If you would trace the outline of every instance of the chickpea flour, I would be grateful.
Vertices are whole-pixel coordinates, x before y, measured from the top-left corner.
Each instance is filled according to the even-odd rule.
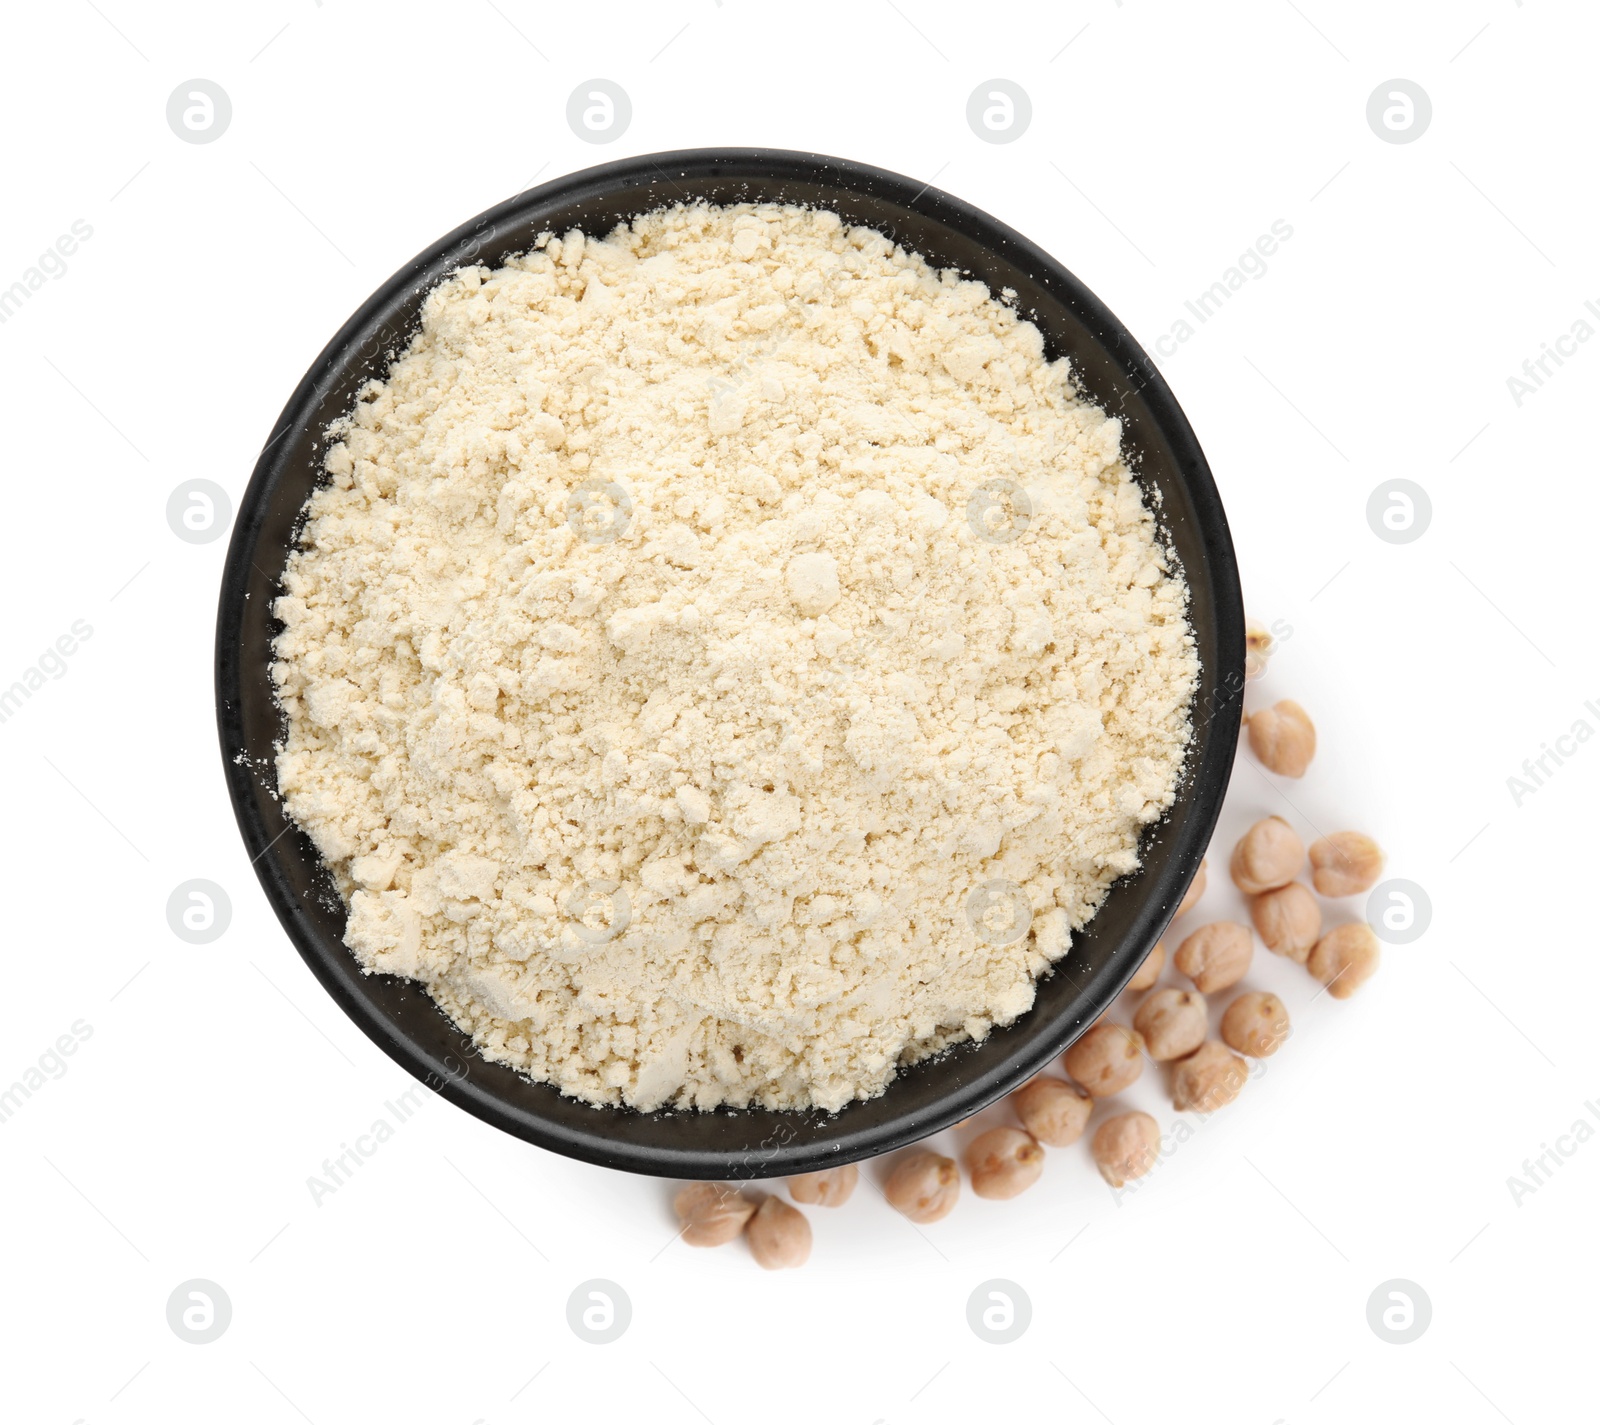
[[[602,239],[550,236],[500,269],[462,269],[427,297],[420,334],[339,426],[279,599],[274,672],[287,722],[277,773],[288,810],[333,869],[350,908],[345,941],[367,970],[418,979],[487,1056],[597,1105],[836,1107],[879,1093],[902,1065],[1016,1019],[1117,878],[1137,867],[1138,834],[1174,802],[1197,667],[1183,584],[1121,455],[1121,424],[1078,396],[1065,361],[1046,362],[1039,331],[987,291],[825,211],[697,206],[648,213]]]

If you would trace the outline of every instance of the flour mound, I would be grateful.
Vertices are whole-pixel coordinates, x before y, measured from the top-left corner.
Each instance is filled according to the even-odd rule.
[[[879,1094],[900,1066],[1017,1018],[1116,878],[1136,868],[1139,832],[1173,803],[1197,669],[1183,586],[1120,454],[1121,425],[1077,396],[1065,362],[1044,360],[1040,332],[988,292],[826,212],[789,207],[694,207],[651,212],[605,238],[551,237],[498,270],[464,269],[428,295],[418,337],[340,425],[278,600],[274,674],[289,724],[276,769],[288,811],[334,869],[350,905],[345,941],[368,970],[417,978],[487,1056],[597,1105],[836,1107]]]

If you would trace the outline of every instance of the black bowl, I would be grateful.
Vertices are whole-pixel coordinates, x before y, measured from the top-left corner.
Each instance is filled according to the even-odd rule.
[[[615,1168],[685,1178],[748,1178],[807,1171],[884,1153],[959,1122],[1026,1080],[1062,1051],[1107,1007],[1170,920],[1210,840],[1231,771],[1243,692],[1243,616],[1234,550],[1219,496],[1192,429],[1153,364],[1119,321],[1061,264],[996,219],[924,183],[865,165],[809,153],[748,149],[704,149],[636,157],[571,174],[496,206],[433,245],[386,282],[335,335],[295,390],[266,443],[240,506],[222,579],[216,643],[217,712],[225,772],[242,837],[269,900],[302,957],[345,1012],[396,1061],[453,1102],[501,1129],[554,1151]],[[1013,1025],[902,1072],[879,1097],[830,1113],[754,1110],[643,1113],[590,1106],[483,1059],[416,982],[365,974],[342,942],[345,912],[329,873],[308,838],[287,823],[275,792],[274,752],[284,727],[269,675],[273,601],[304,503],[320,480],[325,431],[411,337],[424,295],[453,269],[476,260],[496,267],[547,230],[604,234],[618,221],[659,206],[694,200],[783,202],[828,207],[849,222],[872,226],[934,263],[1016,292],[1016,305],[1041,328],[1050,357],[1066,355],[1085,392],[1124,422],[1126,451],[1184,566],[1201,664],[1192,753],[1176,805],[1142,840],[1142,869],[1117,883],[1064,962],[1039,982],[1035,1007]]]

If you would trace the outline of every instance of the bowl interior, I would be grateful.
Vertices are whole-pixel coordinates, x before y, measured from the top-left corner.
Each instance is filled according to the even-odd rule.
[[[377,1044],[429,1086],[490,1123],[544,1147],[615,1168],[681,1177],[741,1178],[805,1171],[890,1151],[968,1116],[1038,1071],[1103,1011],[1165,928],[1209,841],[1231,770],[1242,692],[1243,621],[1235,558],[1220,501],[1195,435],[1149,359],[1110,312],[1059,263],[991,217],[913,179],[825,156],[767,150],[697,150],[632,158],[559,179],[489,210],[412,260],[354,315],[309,370],[274,427],[240,505],[224,574],[217,631],[217,704],[225,771],[241,831],[266,894],[294,943],[328,991]],[[1141,870],[1119,881],[1063,962],[1039,982],[1035,1007],[1014,1025],[902,1072],[881,1096],[831,1114],[754,1110],[650,1114],[589,1106],[484,1060],[417,983],[364,974],[341,941],[346,913],[310,839],[287,824],[275,791],[274,754],[283,726],[270,683],[271,606],[303,505],[320,479],[326,429],[410,340],[426,292],[453,269],[476,261],[496,266],[549,230],[605,234],[617,221],[658,206],[696,201],[785,201],[831,208],[849,222],[870,225],[932,261],[1016,293],[1017,307],[1041,328],[1050,357],[1067,356],[1085,392],[1122,420],[1135,471],[1185,568],[1201,665],[1193,748],[1176,805],[1143,839]]]

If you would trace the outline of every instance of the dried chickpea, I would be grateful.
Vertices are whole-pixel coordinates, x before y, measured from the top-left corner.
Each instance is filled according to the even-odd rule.
[[[859,1171],[855,1163],[795,1176],[789,1179],[790,1192],[795,1201],[811,1205],[838,1206],[848,1200],[857,1185]]]
[[[1160,1133],[1156,1120],[1146,1112],[1133,1111],[1107,1119],[1098,1128],[1091,1145],[1092,1156],[1104,1180],[1114,1188],[1121,1188],[1127,1180],[1144,1176],[1155,1164],[1160,1150]]]
[[[1045,1155],[1039,1143],[1028,1133],[1020,1129],[1005,1126],[992,1129],[978,1136],[967,1148],[966,1159],[974,1193],[981,1198],[1002,1200],[1012,1198],[1034,1184],[1042,1173]]]
[[[960,1189],[960,1173],[955,1161],[926,1149],[919,1149],[903,1158],[891,1172],[885,1184],[884,1195],[890,1205],[914,1223],[925,1224],[941,1220],[954,1208]]]
[[[1248,1077],[1249,1067],[1220,1041],[1208,1040],[1193,1053],[1175,1064],[1172,1083],[1173,1104],[1177,1110],[1210,1113],[1230,1103],[1237,1097]]]
[[[1321,938],[1311,952],[1307,962],[1310,973],[1325,985],[1330,996],[1342,1000],[1350,997],[1377,971],[1380,953],[1378,940],[1370,926],[1364,923],[1340,925]]]
[[[1230,873],[1237,887],[1247,895],[1259,894],[1290,883],[1305,863],[1306,852],[1300,837],[1286,821],[1273,815],[1255,823],[1236,845],[1230,863]]]
[[[675,1196],[673,1205],[681,1227],[680,1237],[688,1245],[702,1247],[723,1245],[738,1236],[756,1209],[756,1204],[737,1190],[720,1183],[697,1182],[686,1185]]]
[[[1311,949],[1321,935],[1322,923],[1321,909],[1314,895],[1301,882],[1292,882],[1252,898],[1251,914],[1257,933],[1272,952],[1303,965]]]
[[[1320,839],[1309,848],[1313,882],[1318,892],[1331,898],[1365,893],[1377,883],[1384,865],[1384,853],[1373,839],[1359,832],[1343,831]]]
[[[1179,904],[1173,918],[1183,915],[1196,904],[1204,893],[1207,883],[1207,859],[1203,858],[1198,871]]]
[[[1165,988],[1156,991],[1144,1000],[1134,1017],[1134,1027],[1143,1036],[1149,1056],[1157,1062],[1184,1057],[1203,1043],[1207,1034],[1207,1013],[1203,995],[1175,988]]]
[[[1283,776],[1302,777],[1315,753],[1316,737],[1314,726],[1303,708],[1291,700],[1282,700],[1270,708],[1258,711],[1247,719],[1249,742],[1257,758],[1270,770]]]
[[[1052,1147],[1065,1147],[1075,1142],[1082,1136],[1091,1113],[1094,1100],[1084,1089],[1063,1079],[1040,1075],[1015,1092],[1011,1098],[1012,1106],[1023,1126],[1036,1140]]]
[[[1165,965],[1166,957],[1164,942],[1158,941],[1123,988],[1128,991],[1140,991],[1150,988],[1159,977]]]
[[[1268,1057],[1276,1052],[1289,1033],[1290,1025],[1286,1008],[1277,996],[1264,992],[1250,992],[1236,998],[1227,1008],[1221,1022],[1221,1038],[1228,1046],[1239,1053],[1256,1058]]]
[[[1137,1032],[1113,1021],[1096,1024],[1065,1052],[1063,1060],[1067,1073],[1096,1098],[1108,1097],[1130,1086],[1139,1077],[1143,1062],[1143,1039]]]
[[[1201,927],[1182,942],[1174,958],[1175,967],[1190,979],[1202,994],[1209,994],[1228,988],[1239,981],[1247,971],[1254,951],[1250,928],[1234,922],[1222,921]]]
[[[812,1229],[806,1217],[780,1197],[768,1196],[750,1218],[745,1230],[750,1250],[758,1265],[769,1270],[799,1267],[809,1258],[812,1244]]]

